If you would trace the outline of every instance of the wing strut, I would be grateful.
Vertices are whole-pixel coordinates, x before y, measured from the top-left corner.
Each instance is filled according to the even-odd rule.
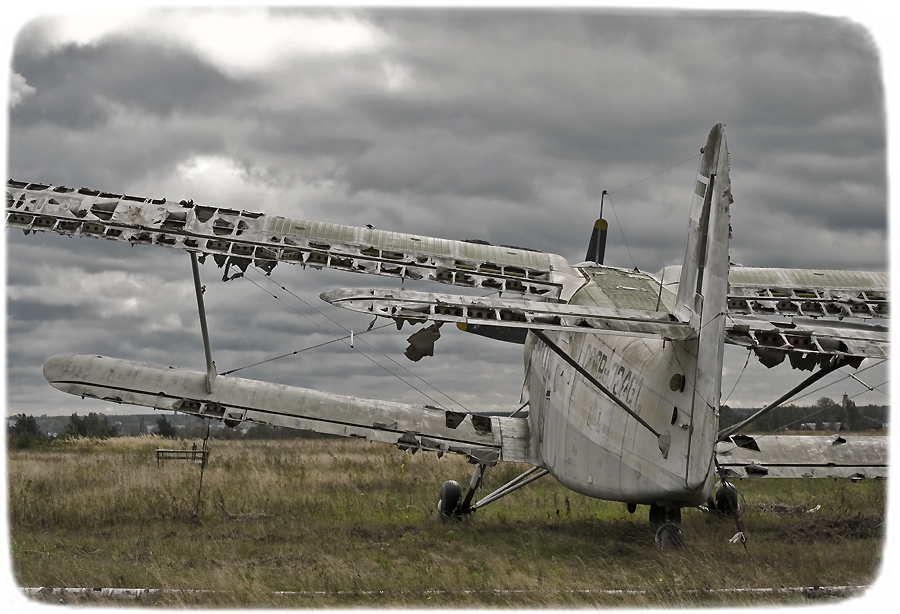
[[[535,329],[531,329],[533,333],[555,353],[575,369],[591,383],[632,417],[640,424],[654,435],[658,440],[659,449],[666,459],[670,443],[670,434],[667,432],[660,434],[637,414],[632,410],[621,400],[604,386],[571,357],[548,338],[542,331]]]
[[[520,475],[483,498],[478,502],[468,508],[468,512],[473,511],[490,503],[548,474],[548,470],[537,467],[532,467]]]
[[[808,387],[820,379],[847,364],[844,360],[838,359],[830,365],[820,368],[820,370],[811,375],[802,382],[786,393],[774,402],[750,416],[743,421],[719,432],[717,442],[725,441],[728,437],[736,432],[748,424],[756,420],[765,414],[781,405],[796,394]]]
[[[194,286],[197,299],[201,330],[204,346],[207,371],[206,386],[207,393],[212,393],[213,385],[216,375],[215,365],[212,360],[203,297],[205,288],[201,286],[199,273],[199,269],[196,252],[190,250]]]

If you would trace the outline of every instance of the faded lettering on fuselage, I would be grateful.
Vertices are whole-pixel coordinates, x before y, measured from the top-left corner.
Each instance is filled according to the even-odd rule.
[[[627,405],[639,413],[641,405],[637,403],[643,384],[643,377],[638,373],[634,371],[611,350],[609,354],[587,342],[586,348],[588,371],[594,373],[598,380],[602,384]]]
[[[598,381],[614,395],[639,414],[641,409],[639,399],[644,380],[640,373],[630,368],[626,362],[620,358],[611,350],[604,351],[585,340],[585,349],[582,355],[582,364],[587,371],[596,377]],[[541,343],[536,363],[546,375],[546,381],[554,381],[550,376],[552,360],[552,352]]]

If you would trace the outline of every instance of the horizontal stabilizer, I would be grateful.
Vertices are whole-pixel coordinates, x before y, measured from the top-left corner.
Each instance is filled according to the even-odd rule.
[[[780,478],[886,478],[888,474],[888,436],[861,436],[843,435],[821,436],[762,436],[732,435],[728,441],[719,442],[716,446],[716,463],[725,470],[727,478],[753,478],[757,477]]]
[[[319,295],[326,302],[355,311],[416,323],[423,323],[428,320],[512,328],[554,330],[591,333],[602,332],[617,332],[656,335],[669,339],[688,339],[696,333],[688,324],[677,322],[668,312],[607,308],[548,302],[498,298],[461,296],[400,290],[362,289],[339,289]]]
[[[217,376],[212,394],[206,392],[206,372],[151,365],[93,355],[61,355],[50,358],[44,366],[44,376],[53,387],[70,394],[120,403],[177,411],[197,416],[220,419],[232,427],[243,421],[292,428],[345,437],[355,437],[394,444],[401,449],[415,451],[419,449],[462,454],[474,462],[493,466],[498,460],[528,461],[525,418],[486,417],[423,406],[365,399],[246,379]]]

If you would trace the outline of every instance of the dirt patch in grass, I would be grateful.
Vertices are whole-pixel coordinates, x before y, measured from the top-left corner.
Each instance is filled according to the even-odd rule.
[[[883,539],[885,527],[883,517],[877,517],[858,515],[850,518],[818,517],[806,517],[800,520],[796,525],[784,529],[778,534],[782,539],[794,542],[805,541],[810,542],[820,540],[858,540]]]

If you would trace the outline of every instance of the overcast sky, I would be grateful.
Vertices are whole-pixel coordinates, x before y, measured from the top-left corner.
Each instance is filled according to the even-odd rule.
[[[879,49],[864,27],[847,20],[798,14],[545,10],[541,11],[220,9],[86,12],[32,19],[19,30],[10,59],[8,177],[179,200],[457,239],[477,238],[560,254],[572,262],[582,261],[602,190],[611,194],[607,264],[652,271],[680,262],[699,150],[713,124],[724,121],[731,158],[733,261],[747,266],[887,270],[886,125]],[[204,356],[186,252],[11,230],[7,232],[7,413],[124,413],[127,407],[63,395],[45,383],[41,365],[52,355],[78,351],[203,370]],[[234,375],[368,397],[485,411],[515,409],[523,381],[522,346],[493,342],[445,326],[433,356],[413,364],[402,356],[411,329],[386,328],[357,339],[353,350],[340,342],[239,372]],[[368,276],[312,271],[279,264],[270,281],[257,274],[224,284],[211,259],[201,268],[214,358],[221,372],[328,341],[345,328],[361,333],[368,319],[323,303],[317,295],[328,288],[393,284]],[[762,406],[806,377],[786,364],[768,371],[753,357],[731,394],[748,354],[728,347],[722,397],[732,406]],[[835,383],[800,402],[850,394],[858,404],[886,404],[888,398],[839,373],[824,380]],[[873,387],[889,379],[885,365],[858,375]],[[448,286],[406,283],[414,290],[449,292]],[[313,308],[277,288],[284,285]]]

